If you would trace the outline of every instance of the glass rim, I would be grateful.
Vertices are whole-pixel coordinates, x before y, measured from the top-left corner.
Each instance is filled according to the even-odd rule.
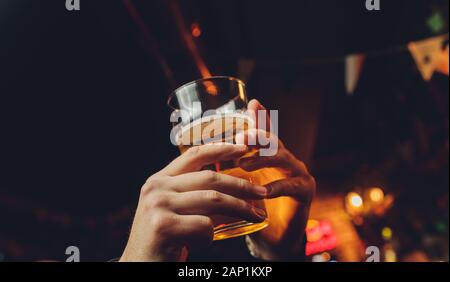
[[[203,82],[208,81],[222,79],[226,79],[230,81],[234,81],[241,85],[245,87],[246,86],[244,82],[240,79],[230,76],[210,76],[212,77],[208,77],[199,79],[186,83],[181,86],[177,88],[168,96],[167,101],[166,103],[168,107],[174,110],[179,110],[179,109],[173,106],[172,103],[174,97],[179,90],[186,87]]]

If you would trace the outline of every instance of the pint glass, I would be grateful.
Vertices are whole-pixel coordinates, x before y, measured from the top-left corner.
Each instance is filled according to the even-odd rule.
[[[179,148],[182,154],[191,147],[217,142],[234,143],[236,134],[254,127],[254,120],[246,114],[248,102],[244,83],[238,79],[230,77],[212,77],[188,83],[174,91],[169,97],[168,104],[173,110],[171,120],[174,126],[171,136],[172,140]],[[214,226],[214,240],[220,240],[249,234],[265,228],[268,224],[267,218],[262,222],[249,222],[245,220],[221,215],[212,215]],[[212,169],[221,173],[245,179],[253,183],[261,185],[267,184],[261,171],[247,172],[237,166],[237,160],[222,162],[218,162],[214,165],[204,169]],[[264,200],[248,201],[253,206],[267,213],[265,207]]]

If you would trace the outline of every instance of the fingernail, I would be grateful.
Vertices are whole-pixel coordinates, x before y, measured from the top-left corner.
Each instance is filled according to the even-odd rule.
[[[255,186],[255,190],[258,195],[265,197],[268,195],[268,189],[266,187],[262,186]]]

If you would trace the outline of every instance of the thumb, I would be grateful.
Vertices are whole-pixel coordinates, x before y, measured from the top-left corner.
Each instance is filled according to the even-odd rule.
[[[270,131],[270,122],[269,111],[256,99],[252,99],[248,104],[248,111],[250,112],[250,116],[253,117],[256,123],[256,127],[257,129],[265,127],[263,128],[267,131]],[[260,124],[258,118],[258,111],[265,111],[265,119],[261,121],[265,123],[264,124]]]
[[[292,178],[284,179],[272,182],[264,186],[268,189],[268,194],[267,198],[270,199],[286,196],[292,197],[301,202],[308,205],[311,203],[313,198],[315,194],[315,186],[308,180],[304,177],[294,177]]]

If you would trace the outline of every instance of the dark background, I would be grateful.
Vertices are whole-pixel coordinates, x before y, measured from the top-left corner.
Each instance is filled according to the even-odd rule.
[[[64,259],[65,248],[70,245],[80,246],[83,260],[105,260],[119,255],[125,243],[140,188],[145,179],[179,154],[169,141],[170,126],[166,98],[175,87],[201,77],[175,25],[172,1],[152,0],[119,1],[81,0],[81,11],[67,12],[64,0],[0,0],[0,259],[15,260]],[[425,23],[433,12],[441,11],[445,19],[444,33],[448,32],[448,1],[405,1],[382,0],[382,11],[368,12],[362,0],[242,1],[190,1],[176,1],[188,28],[194,22],[199,22],[203,34],[195,41],[212,74],[238,76],[239,59],[255,59],[256,67],[247,82],[250,96],[258,98],[269,108],[280,110],[280,136],[296,155],[308,164],[319,182],[319,193],[347,192],[354,185],[380,185],[402,197],[396,215],[403,222],[410,218],[418,219],[410,211],[415,210],[424,217],[423,222],[440,217],[448,225],[448,78],[437,73],[430,83],[423,82],[408,51],[395,52],[367,60],[358,88],[353,96],[346,96],[344,85],[344,65],[339,59],[346,54],[391,48],[434,35]],[[125,8],[131,1],[145,23],[145,31],[137,25]],[[421,234],[407,225],[403,229],[406,234]],[[443,209],[439,209],[435,202],[444,199]],[[166,64],[164,73],[160,63]]]

